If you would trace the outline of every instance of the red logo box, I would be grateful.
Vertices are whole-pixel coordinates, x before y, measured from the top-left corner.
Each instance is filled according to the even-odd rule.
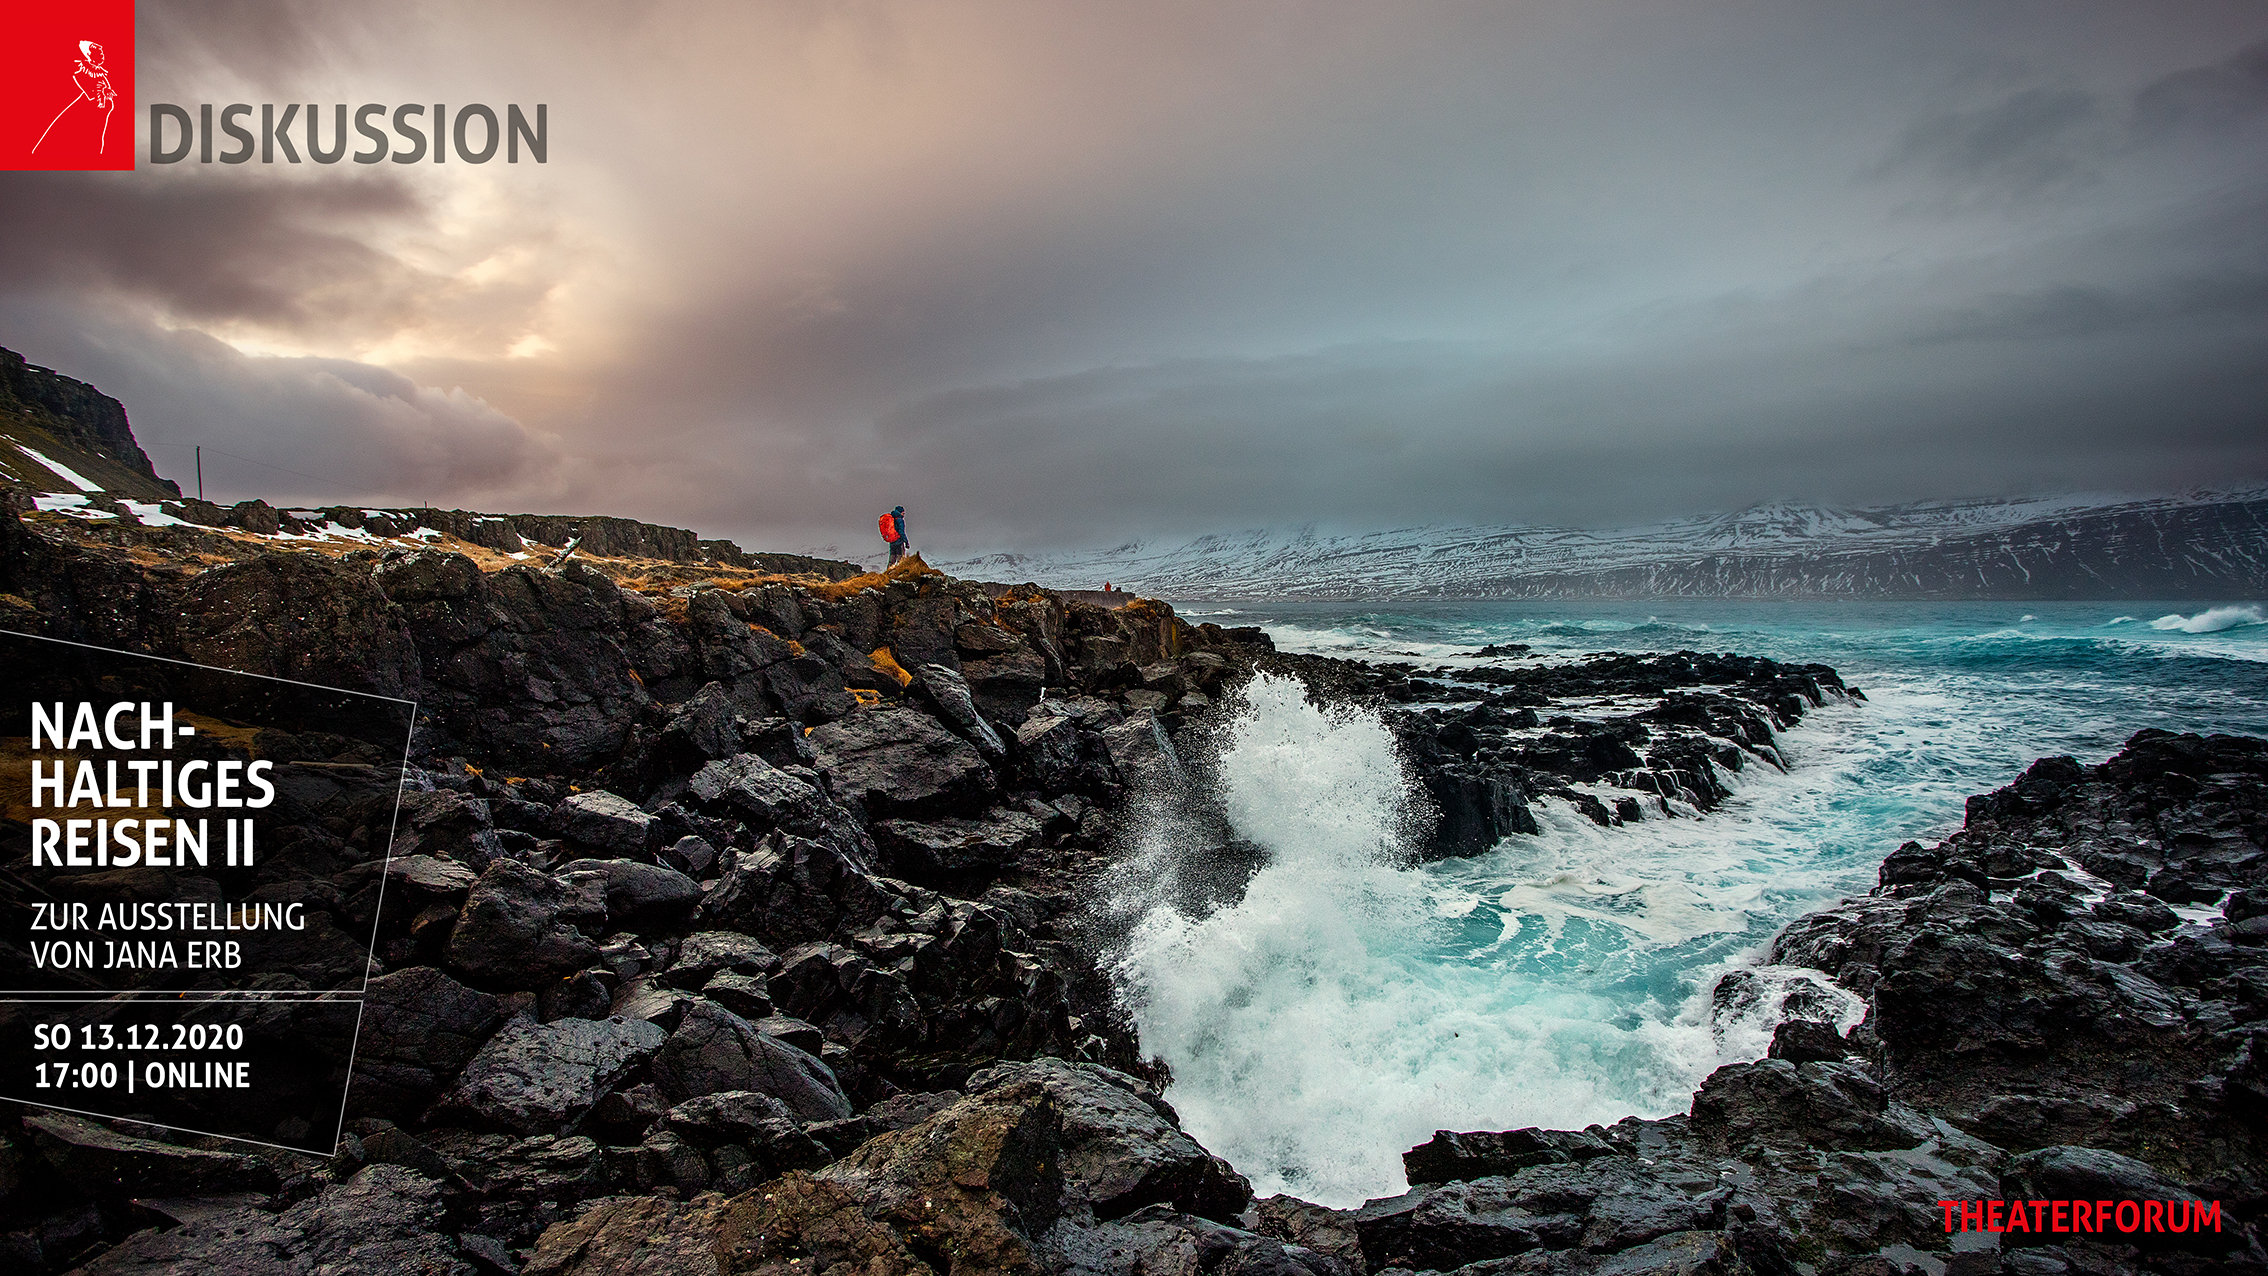
[[[0,170],[31,171],[88,170],[132,170],[136,167],[135,12],[133,0],[0,0]]]

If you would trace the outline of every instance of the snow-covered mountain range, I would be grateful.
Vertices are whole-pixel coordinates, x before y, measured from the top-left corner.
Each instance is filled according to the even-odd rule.
[[[1410,597],[1637,597],[1656,596],[1958,598],[2255,598],[2268,593],[2268,487],[2145,498],[2091,495],[1938,501],[1861,510],[1772,501],[1733,513],[1606,531],[1521,526],[1412,528],[1345,535],[1257,530],[1207,535],[1182,544],[1130,543],[1111,549],[1031,555],[1001,554],[939,565],[960,576],[1065,588],[1113,586],[1171,599]]]

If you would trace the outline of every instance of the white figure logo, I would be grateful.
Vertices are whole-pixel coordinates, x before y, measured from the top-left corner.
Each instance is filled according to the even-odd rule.
[[[73,68],[72,77],[78,89],[77,96],[65,105],[31,149],[34,154],[65,115],[83,102],[101,114],[101,126],[98,136],[98,154],[106,147],[108,123],[117,99],[117,95],[104,64],[105,56],[102,45],[83,39],[78,44],[80,55]]]

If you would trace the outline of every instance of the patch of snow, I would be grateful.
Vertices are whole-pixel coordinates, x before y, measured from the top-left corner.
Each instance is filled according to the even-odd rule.
[[[328,522],[319,534],[328,539],[341,539],[372,544],[388,543],[384,539],[359,528],[349,528],[334,520]]]
[[[282,511],[283,515],[305,522],[312,522],[323,517],[319,511],[294,509]]]
[[[83,492],[99,492],[104,490],[100,485],[92,482],[61,464],[47,457],[41,453],[18,442],[16,447],[33,460],[67,482],[71,483]]]
[[[116,518],[116,514],[110,511],[88,508],[88,497],[81,493],[49,493],[35,495],[34,504],[36,509],[94,520]]]
[[[160,504],[121,500],[121,504],[133,513],[145,526],[187,526],[191,525],[188,521],[171,515],[165,512]]]

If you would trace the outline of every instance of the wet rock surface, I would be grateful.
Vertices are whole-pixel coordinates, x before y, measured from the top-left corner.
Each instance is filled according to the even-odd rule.
[[[1817,980],[1784,996],[1770,1058],[1719,1069],[1683,1116],[1574,1131],[1444,1132],[1407,1156],[1411,1192],[1344,1212],[1251,1191],[1182,1130],[1102,970],[1084,902],[1134,789],[1202,785],[1207,725],[1256,672],[1299,677],[1316,697],[1379,704],[1441,817],[1423,853],[1461,855],[1535,828],[1537,803],[1557,800],[1601,824],[1704,816],[1723,796],[1720,772],[1784,764],[1773,732],[1854,694],[1828,669],[1698,652],[1546,665],[1508,648],[1454,671],[1280,655],[1261,633],[1189,625],[1153,601],[1106,608],[909,569],[861,583],[631,589],[589,564],[484,572],[448,553],[259,557],[184,579],[5,519],[0,567],[54,635],[417,698],[429,713],[390,865],[376,809],[311,804],[305,828],[337,860],[336,928],[378,937],[345,1134],[330,1161],[79,1118],[12,1116],[0,1123],[0,1270],[122,1271],[1314,1273],[1426,1271],[1885,1273],[2258,1270],[2268,1072],[2268,881],[2261,744],[2146,733],[2102,767],[2051,758],[1972,806],[1960,835],[1888,855],[1877,891],[1791,924],[1769,957]],[[2219,1202],[2221,1231],[2148,1247],[2112,1237],[1953,1251],[1938,1201],[2093,1191]],[[1828,981],[1866,1000],[1866,1020],[1841,1034]],[[1726,1014],[1757,1003],[1757,989],[1728,976]]]
[[[1260,668],[1297,677],[1316,694],[1334,701],[1368,701],[1379,706],[1439,816],[1420,853],[1427,858],[1480,855],[1506,836],[1538,832],[1533,804],[1545,796],[1565,802],[1601,826],[1702,814],[1731,795],[1723,776],[1756,764],[1786,770],[1775,735],[1826,704],[1864,698],[1826,665],[1788,664],[1756,657],[1683,651],[1662,655],[1608,654],[1572,663],[1530,661],[1520,648],[1491,647],[1499,664],[1453,668],[1276,654],[1260,659]]]

